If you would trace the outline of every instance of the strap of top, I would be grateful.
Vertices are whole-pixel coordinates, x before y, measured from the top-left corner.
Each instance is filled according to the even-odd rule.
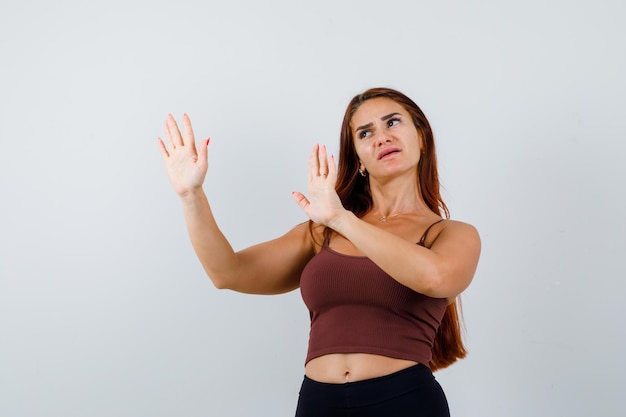
[[[441,219],[431,224],[425,231],[421,237],[417,244],[423,246],[424,246],[427,235],[431,228],[437,224],[445,220],[446,219]],[[322,247],[328,247],[332,231],[328,230],[324,230],[324,238],[323,242]]]
[[[425,231],[420,239],[418,243],[418,245],[423,246],[425,245],[425,241],[428,233],[433,226],[445,220],[446,219],[440,219],[429,226]]]
[[[330,237],[332,233],[333,232],[329,229],[325,229],[323,233],[324,234],[324,238],[322,247],[328,247],[329,245]]]

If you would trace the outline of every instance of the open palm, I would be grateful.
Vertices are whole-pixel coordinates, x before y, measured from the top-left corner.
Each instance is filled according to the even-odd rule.
[[[196,147],[192,125],[189,117],[185,114],[182,121],[184,135],[181,133],[173,116],[170,113],[165,123],[165,135],[169,146],[166,146],[162,139],[158,137],[158,143],[166,168],[168,176],[176,193],[181,197],[197,189],[202,187],[208,168],[207,146],[201,146],[199,150]],[[208,145],[208,139],[205,144]]]

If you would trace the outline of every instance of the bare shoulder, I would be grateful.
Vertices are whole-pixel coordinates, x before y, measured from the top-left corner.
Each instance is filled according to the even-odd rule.
[[[289,247],[293,250],[299,247],[299,252],[306,257],[306,254],[314,253],[318,241],[322,235],[319,231],[319,227],[313,223],[307,221],[296,225],[285,233],[285,234],[276,239],[275,242],[280,242],[281,246]]]
[[[480,236],[477,229],[471,224],[456,220],[445,220],[433,226],[433,231],[430,233],[426,242],[426,246],[429,247],[446,243],[454,242],[459,244],[468,245],[480,250]]]
[[[438,260],[439,270],[442,277],[438,288],[439,296],[449,298],[458,295],[468,287],[474,276],[479,260],[481,249],[481,245],[479,233],[474,226],[460,221],[448,220],[435,225],[439,226],[427,244]]]
[[[441,224],[442,228],[442,232],[444,231],[448,231],[448,233],[457,233],[470,235],[479,238],[478,230],[471,224],[456,220],[444,220]]]
[[[306,221],[296,225],[282,237],[292,241],[297,240],[313,250],[318,246],[322,245],[324,238],[324,232],[325,226],[317,224],[310,221]]]

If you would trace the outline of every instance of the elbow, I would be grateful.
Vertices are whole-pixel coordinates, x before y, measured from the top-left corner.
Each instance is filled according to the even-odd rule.
[[[454,274],[449,271],[442,271],[434,272],[425,279],[424,284],[424,290],[423,294],[433,298],[452,298],[457,296],[466,289],[472,278],[466,279]]]
[[[225,289],[233,289],[236,285],[238,281],[237,278],[240,274],[239,270],[236,266],[230,265],[225,266],[215,265],[211,265],[207,263],[202,263],[204,271],[216,289],[220,290]]]
[[[232,285],[229,281],[229,280],[224,277],[217,274],[207,274],[212,283],[216,289],[220,290],[227,289],[232,289]]]
[[[203,263],[203,268],[206,274],[211,281],[215,288],[219,290],[226,289],[233,290],[236,286],[238,282],[237,278],[240,274],[239,269],[236,267],[231,266],[223,267],[217,267]]]
[[[440,281],[436,279],[431,277],[431,278],[426,281],[428,282],[425,282],[424,287],[423,294],[434,298],[444,298],[441,294],[441,283]]]
[[[211,280],[215,288],[219,290],[228,289],[227,285],[224,282],[215,280],[211,279],[213,280]]]
[[[445,298],[450,296],[446,292],[446,274],[442,271],[437,268],[433,268],[424,274],[421,293],[430,297],[437,298]]]

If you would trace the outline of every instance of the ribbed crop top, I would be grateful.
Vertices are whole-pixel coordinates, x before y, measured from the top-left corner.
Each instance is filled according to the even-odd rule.
[[[399,283],[381,269],[367,257],[341,254],[329,248],[326,238],[320,252],[310,260],[303,270],[300,283],[302,297],[309,311],[311,322],[308,351],[305,363],[319,356],[335,353],[367,353],[414,361],[428,366],[432,356],[431,352],[435,336],[447,306],[447,300],[432,298],[416,292]],[[429,227],[418,243],[423,246]]]

